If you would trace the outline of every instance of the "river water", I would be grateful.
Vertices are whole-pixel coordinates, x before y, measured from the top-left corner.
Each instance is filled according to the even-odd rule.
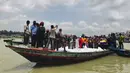
[[[30,62],[21,56],[10,49],[5,47],[5,43],[1,40],[0,41],[0,73],[130,73],[130,58],[121,57],[116,55],[116,54],[111,55],[101,58],[96,59],[94,60],[88,61],[81,63],[71,65],[57,66],[47,66],[37,67],[35,63]],[[126,44],[126,43],[124,44],[126,49],[130,49],[130,44]]]

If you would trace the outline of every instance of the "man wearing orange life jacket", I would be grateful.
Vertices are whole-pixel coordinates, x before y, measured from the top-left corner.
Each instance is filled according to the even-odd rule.
[[[86,44],[84,45],[88,47],[88,38],[83,38],[83,42]]]
[[[85,47],[87,42],[88,44],[88,39],[85,38],[84,33],[81,38],[79,40],[79,48],[83,48],[84,45]]]

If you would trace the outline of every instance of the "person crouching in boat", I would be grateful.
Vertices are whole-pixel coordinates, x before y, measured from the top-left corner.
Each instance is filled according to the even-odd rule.
[[[26,24],[24,27],[24,45],[30,44],[29,43],[29,35],[30,37],[29,27],[30,21],[28,20],[27,19]]]
[[[79,43],[79,48],[83,47],[82,46],[82,38],[80,37],[78,41]]]
[[[73,35],[73,38],[72,49],[76,48],[76,42],[77,36],[75,35]]]
[[[70,50],[71,47],[71,39],[72,41],[71,35],[67,35],[67,45]]]
[[[123,43],[124,37],[120,32],[118,40],[120,50],[121,49],[125,48],[124,47]]]
[[[49,38],[47,45],[47,48],[49,48],[49,44],[51,44],[51,48],[53,51],[55,47],[54,44],[56,37],[56,31],[58,27],[57,24],[55,28],[54,25],[51,25],[51,28]]]
[[[99,42],[98,36],[95,35],[94,38],[94,42],[93,40],[94,44],[94,48],[98,48],[98,40]]]
[[[82,34],[81,38],[79,40],[79,48],[84,48],[82,47],[86,46],[86,40],[85,42],[86,39],[84,34]]]
[[[43,47],[43,43],[45,38],[44,39],[45,35],[45,31],[44,22],[41,22],[39,28],[37,30],[37,34],[36,32],[37,38],[37,47]]]
[[[36,42],[37,40],[36,36],[37,28],[36,21],[33,21],[33,25],[31,27],[31,46],[34,47],[36,46]]]
[[[99,47],[101,47],[103,49],[107,49],[108,45],[107,39],[105,38],[101,38],[99,42]]]
[[[89,37],[88,43],[88,47],[91,48],[93,48],[93,41],[92,37]]]

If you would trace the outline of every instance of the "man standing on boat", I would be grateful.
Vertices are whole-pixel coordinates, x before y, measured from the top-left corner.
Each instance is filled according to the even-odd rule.
[[[123,41],[124,41],[124,37],[120,32],[118,41],[119,43],[119,48],[122,49],[124,48]]]
[[[62,29],[59,29],[58,33],[56,35],[56,47],[58,51],[58,48],[63,47],[64,47],[64,51],[65,51],[64,40],[63,42],[64,39],[63,38]]]
[[[111,42],[111,46],[115,48],[117,48],[116,43],[116,38],[115,33],[111,33],[111,37],[110,38]]]
[[[37,36],[37,47],[43,47],[43,44],[45,36],[45,31],[44,22],[41,22],[39,28],[37,30],[37,34],[36,32]]]
[[[24,45],[27,45],[29,42],[29,34],[30,36],[29,27],[30,21],[28,20],[27,19],[26,24],[24,27]]]
[[[47,47],[47,45],[49,38],[50,33],[48,29],[47,29],[45,33],[45,36],[44,39],[45,37],[44,42],[45,47]]]
[[[36,36],[37,28],[36,21],[33,21],[33,25],[31,27],[31,46],[34,47],[35,47],[36,43]]]
[[[47,49],[48,48],[50,43],[51,44],[51,48],[53,51],[55,47],[54,44],[56,37],[56,30],[58,27],[58,26],[57,24],[54,28],[54,25],[51,25],[51,28],[49,38],[47,45]]]

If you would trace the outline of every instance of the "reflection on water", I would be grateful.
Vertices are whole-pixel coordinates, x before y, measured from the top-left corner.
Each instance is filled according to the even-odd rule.
[[[71,65],[53,66],[36,66],[35,63],[32,63],[25,59],[21,56],[14,52],[10,49],[9,48],[5,48],[4,45],[5,43],[1,41],[0,40],[1,45],[0,43],[0,73],[53,73],[51,72],[56,73],[130,73],[130,58],[128,58],[120,57],[116,55],[112,55],[101,58],[94,60],[81,63]],[[127,48],[130,48],[127,44],[126,43]]]
[[[35,66],[35,63],[27,62],[22,64],[21,64],[10,69],[4,70],[4,72],[17,71],[24,70],[28,71],[30,67],[31,68]]]

